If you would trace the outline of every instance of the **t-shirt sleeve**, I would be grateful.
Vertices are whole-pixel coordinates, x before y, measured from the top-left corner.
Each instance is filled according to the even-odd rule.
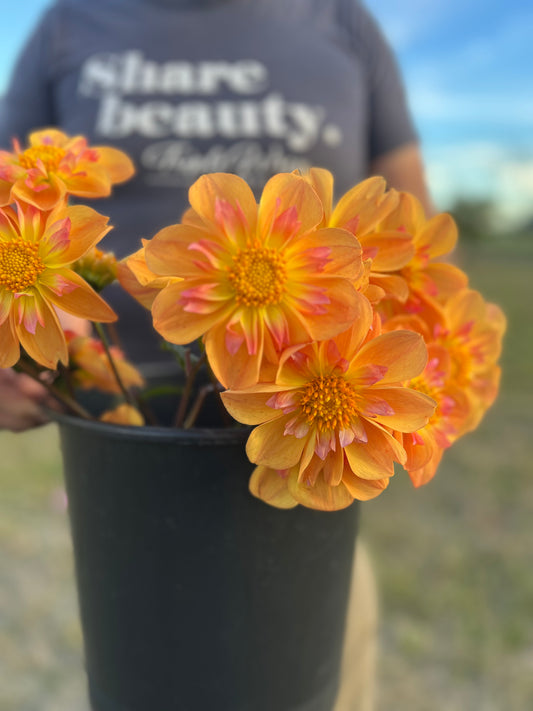
[[[54,124],[53,97],[50,73],[51,63],[51,27],[53,13],[50,9],[43,17],[29,37],[21,51],[15,64],[5,93],[0,100],[0,148],[11,149],[12,137],[17,137],[23,142],[31,130]]]
[[[406,95],[398,65],[391,48],[375,20],[363,6],[355,1],[353,11],[352,34],[353,46],[362,61],[367,81],[369,108],[368,138],[369,142],[369,158],[372,160],[394,149],[419,139],[408,107]]]

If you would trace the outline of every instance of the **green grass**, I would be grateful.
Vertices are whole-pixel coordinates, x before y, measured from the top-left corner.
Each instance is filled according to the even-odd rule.
[[[436,478],[425,487],[414,491],[405,475],[396,476],[383,496],[363,506],[362,531],[374,559],[381,597],[381,648],[379,666],[379,711],[522,711],[533,708],[533,557],[531,544],[533,513],[533,399],[531,394],[533,335],[531,309],[533,250],[511,253],[506,245],[490,244],[486,250],[462,250],[460,262],[470,275],[472,286],[503,307],[510,321],[502,360],[504,370],[501,396],[476,431],[457,443],[446,455]],[[60,505],[61,475],[55,428],[47,427],[22,435],[0,433],[1,460],[0,471],[0,532],[7,583],[2,590],[0,652],[7,675],[0,689],[0,707],[8,711],[84,711],[84,686],[67,519]]]

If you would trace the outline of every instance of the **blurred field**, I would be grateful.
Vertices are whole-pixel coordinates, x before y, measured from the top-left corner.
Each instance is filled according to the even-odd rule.
[[[362,532],[371,549],[381,590],[381,648],[379,668],[379,711],[525,711],[533,707],[533,487],[530,480],[533,473],[532,316],[533,250],[527,244],[520,249],[495,245],[461,253],[460,260],[470,274],[472,286],[503,307],[510,321],[503,361],[504,373],[501,397],[476,432],[461,440],[446,456],[435,481],[415,492],[405,476],[396,478],[383,496],[363,506]],[[49,426],[25,435],[0,434],[0,540],[2,548],[3,583],[0,592],[0,663],[5,673],[0,689],[0,707],[5,711],[86,711],[80,635],[77,617],[68,526],[62,497],[60,467],[55,429]]]

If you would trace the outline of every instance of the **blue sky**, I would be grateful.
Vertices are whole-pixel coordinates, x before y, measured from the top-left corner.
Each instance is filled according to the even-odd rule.
[[[533,5],[521,0],[404,0],[367,0],[366,4],[377,17],[396,52],[406,83],[411,106],[421,138],[430,186],[439,208],[446,209],[459,196],[478,198],[489,197],[497,203],[503,218],[518,223],[533,214],[533,53]],[[20,47],[48,0],[24,0],[24,12],[17,11],[17,5],[4,0],[3,19],[10,32],[4,32],[0,50],[0,94],[4,89],[9,70]]]

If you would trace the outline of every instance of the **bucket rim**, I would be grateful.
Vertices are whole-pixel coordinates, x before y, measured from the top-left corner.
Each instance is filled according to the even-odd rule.
[[[159,442],[164,443],[178,442],[182,445],[198,445],[243,444],[253,428],[235,423],[235,426],[223,428],[200,428],[182,429],[160,426],[131,426],[85,419],[62,412],[48,410],[47,413],[51,421],[55,422],[63,430],[74,430],[80,432],[85,432],[108,439],[117,440],[129,440]]]

